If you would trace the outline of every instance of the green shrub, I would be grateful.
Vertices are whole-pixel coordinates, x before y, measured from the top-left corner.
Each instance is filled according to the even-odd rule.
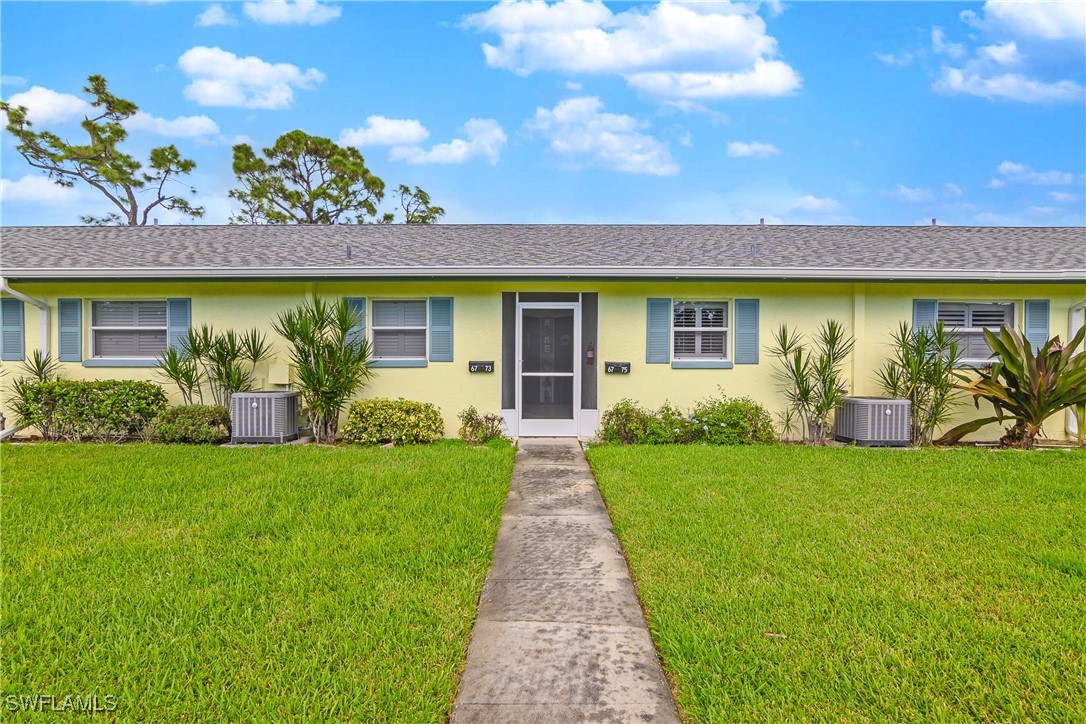
[[[157,416],[151,424],[151,436],[153,440],[163,443],[211,444],[220,444],[230,439],[230,414],[227,408],[218,406],[187,405],[166,409]]]
[[[369,444],[415,444],[428,443],[444,435],[443,419],[438,408],[433,404],[408,400],[401,398],[395,400],[377,398],[357,401],[350,406],[347,421],[343,428],[343,438],[346,442]]]
[[[91,439],[100,442],[138,438],[146,439],[150,422],[167,406],[167,397],[160,386],[147,381],[113,380],[81,381],[62,379],[39,381],[22,380],[15,391],[17,397],[16,412],[20,423],[37,428],[46,439],[80,441]]]
[[[460,413],[458,417],[462,424],[459,430],[459,437],[470,445],[486,445],[491,441],[504,437],[501,430],[502,418],[499,414],[488,413],[481,416],[475,406],[471,406]]]
[[[603,414],[599,435],[600,441],[627,444],[672,444],[689,442],[692,434],[690,419],[674,406],[666,403],[655,412],[644,408],[630,399],[622,399]]]
[[[667,402],[656,411],[649,410],[628,399],[621,400],[603,414],[599,435],[600,442],[645,445],[702,443],[709,444],[737,444],[770,443],[776,440],[770,415],[762,406],[747,398],[728,399],[724,396],[701,401],[689,415]]]
[[[729,399],[723,395],[718,398],[710,398],[698,403],[692,412],[692,441],[718,445],[765,444],[776,442],[776,436],[771,416],[764,407],[747,397]]]

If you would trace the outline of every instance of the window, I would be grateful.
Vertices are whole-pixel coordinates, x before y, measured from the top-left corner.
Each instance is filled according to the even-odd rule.
[[[971,362],[983,362],[990,358],[991,352],[984,338],[985,328],[997,333],[1002,326],[1013,326],[1013,303],[973,303],[939,302],[937,318],[948,328],[955,332],[964,360]]]
[[[152,359],[161,355],[167,347],[167,301],[93,301],[91,311],[92,355],[97,358]]]
[[[374,300],[372,304],[372,351],[374,359],[426,359],[427,313],[427,304],[425,300]]]
[[[728,307],[726,302],[703,302],[675,301],[673,307],[673,354],[676,359],[727,359],[728,339]]]

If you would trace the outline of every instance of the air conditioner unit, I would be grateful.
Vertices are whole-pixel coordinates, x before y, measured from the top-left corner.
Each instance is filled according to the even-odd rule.
[[[234,393],[231,397],[231,442],[236,443],[281,443],[297,439],[299,435],[298,419],[300,408],[300,398],[298,392],[276,391],[274,392],[246,392]]]
[[[907,446],[911,444],[911,402],[906,399],[863,397],[847,397],[835,416],[835,440],[843,442],[851,442],[861,446],[882,447]]]

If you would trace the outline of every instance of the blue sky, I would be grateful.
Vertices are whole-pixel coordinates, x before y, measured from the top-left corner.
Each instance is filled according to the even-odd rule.
[[[1086,3],[818,2],[742,4],[714,3],[374,3],[4,2],[0,5],[2,98],[28,106],[38,126],[78,139],[86,75],[104,74],[114,93],[138,102],[143,115],[131,122],[129,144],[139,157],[154,146],[173,143],[199,164],[191,178],[210,223],[224,223],[230,212],[231,144],[244,139],[262,147],[294,127],[356,145],[385,183],[420,185],[448,212],[445,222],[696,223],[783,223],[944,224],[1086,225]],[[5,133],[0,156],[3,224],[77,224],[79,215],[110,210],[94,191],[53,187],[26,165]],[[179,220],[163,212],[161,224]]]

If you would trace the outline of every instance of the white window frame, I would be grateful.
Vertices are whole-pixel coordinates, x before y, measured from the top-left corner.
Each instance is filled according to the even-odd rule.
[[[971,321],[972,312],[971,307],[976,306],[985,306],[998,305],[1007,307],[1010,311],[1010,318],[1006,326],[1013,328],[1018,315],[1018,306],[1016,302],[1005,300],[971,300],[939,299],[936,304],[936,320],[939,321],[939,308],[944,304],[966,305],[967,323]],[[983,338],[983,331],[991,328],[982,326],[969,326],[961,327],[946,325],[946,329],[953,333],[964,335],[979,335]],[[991,357],[985,358],[964,357],[959,361],[964,365],[969,365],[973,366],[991,364]],[[959,344],[969,345],[967,341],[959,341]]]
[[[731,328],[732,300],[688,299],[679,299],[673,298],[671,306],[671,328],[670,349],[672,359],[682,361],[731,361],[730,349],[732,341]],[[675,313],[676,305],[687,304],[711,306],[719,305],[723,306],[724,327],[702,327],[700,312],[697,316],[697,327],[679,327],[675,325]],[[701,343],[701,334],[704,331],[723,333],[723,350],[721,354],[687,353],[679,353],[675,348],[676,332],[695,332],[695,346],[700,349]]]
[[[415,361],[420,360],[424,361],[428,360],[429,340],[429,297],[420,298],[412,297],[410,298],[383,298],[371,300],[368,319],[375,323],[369,325],[368,335],[374,361]],[[376,355],[375,332],[380,331],[419,331],[423,331],[424,337],[424,346],[422,355],[407,357],[389,357]],[[375,306],[383,302],[422,302],[424,310],[425,321],[423,326],[379,326],[375,324],[376,320]]]
[[[161,355],[142,356],[126,355],[122,356],[102,355],[97,352],[97,331],[162,331],[166,337],[166,347],[169,347],[169,307],[167,298],[160,299],[92,299],[88,308],[89,319],[91,358],[105,360],[156,360]],[[95,320],[95,305],[102,303],[146,303],[160,303],[166,306],[166,324],[161,327],[100,326],[94,324]]]

